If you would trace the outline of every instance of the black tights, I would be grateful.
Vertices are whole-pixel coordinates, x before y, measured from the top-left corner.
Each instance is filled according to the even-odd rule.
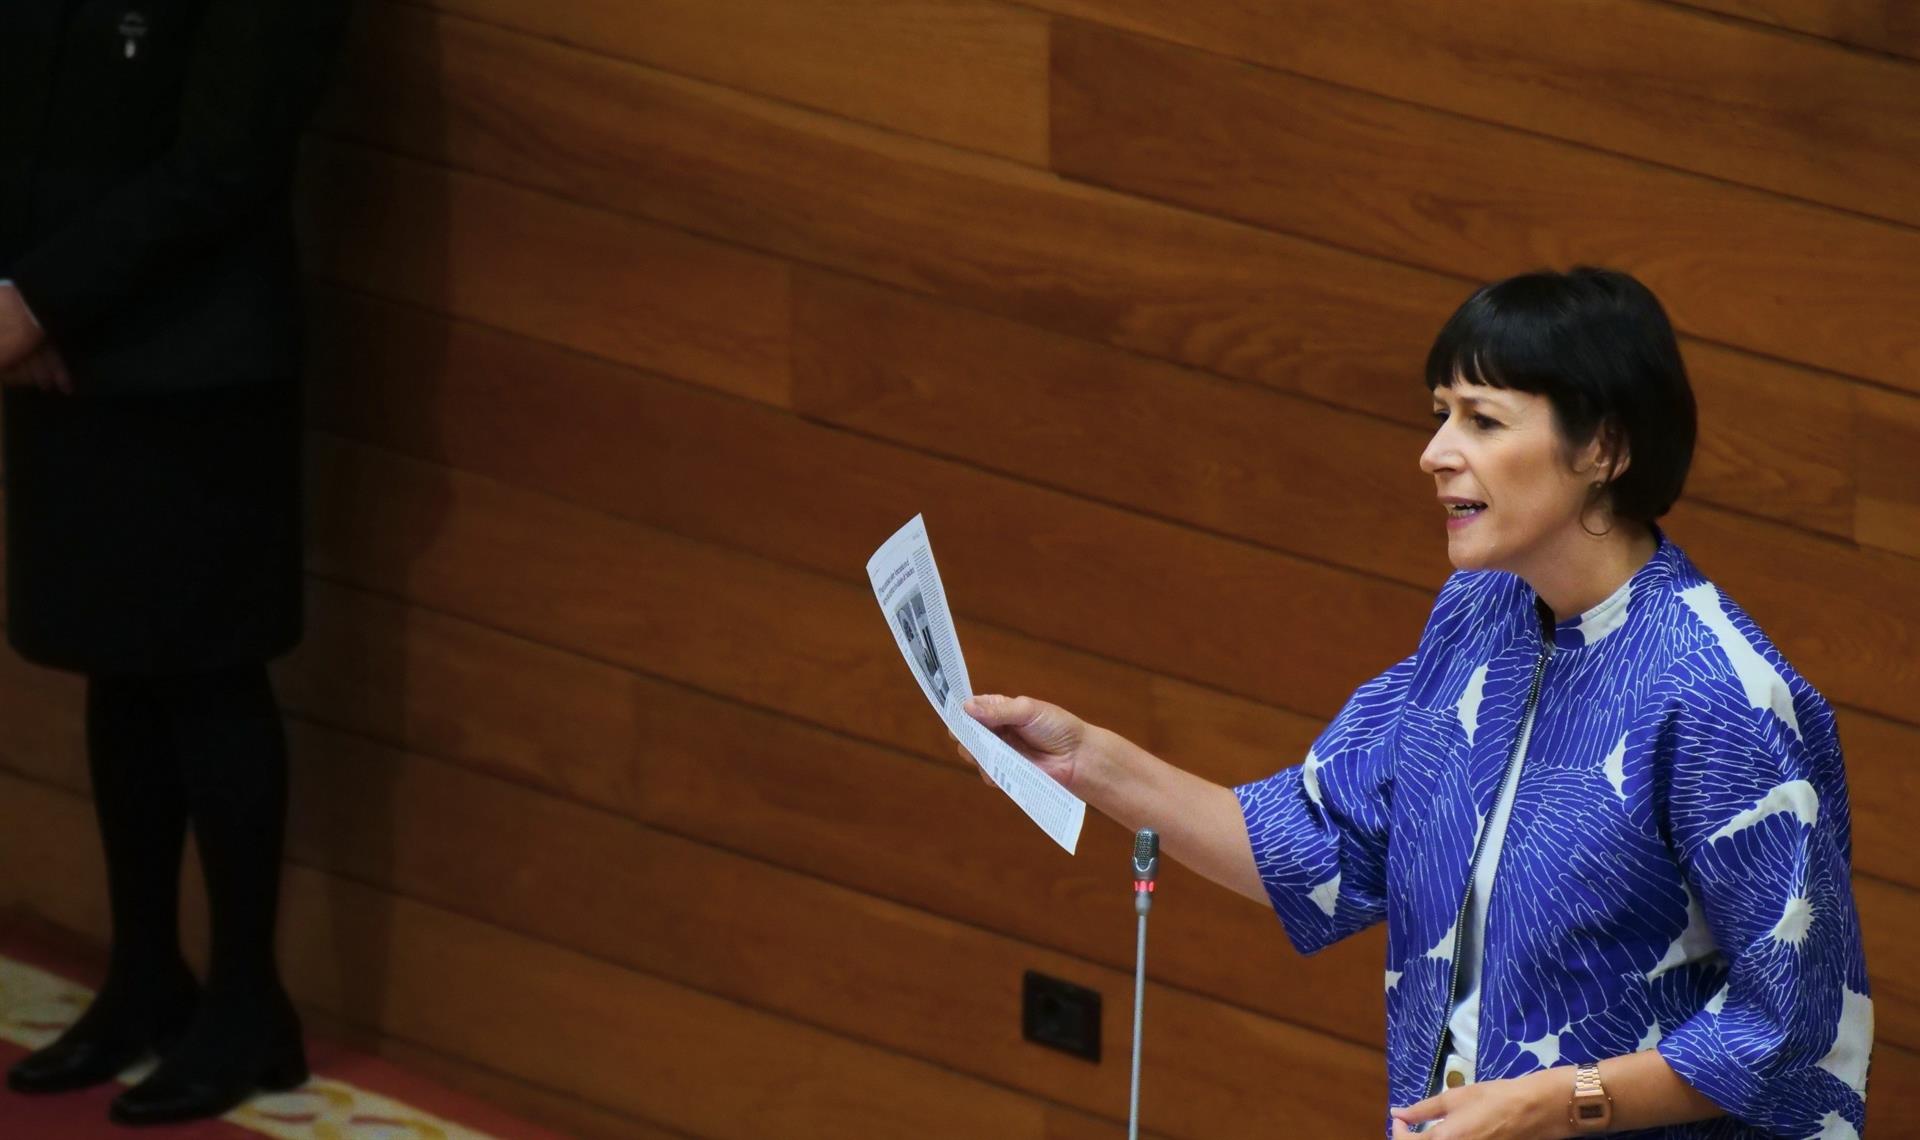
[[[287,796],[287,753],[284,725],[263,663],[214,672],[154,677],[91,677],[87,693],[88,753],[98,819],[107,861],[113,936],[108,977],[89,1017],[147,1019],[191,983],[178,947],[178,884],[186,828],[192,825],[205,877],[212,937],[208,979],[186,1045],[209,1054],[250,1047],[261,1037],[263,1011],[286,1007],[273,953]]]

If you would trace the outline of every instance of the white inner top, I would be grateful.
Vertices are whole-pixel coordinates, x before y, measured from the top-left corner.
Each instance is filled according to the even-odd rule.
[[[1535,713],[1529,709],[1521,727],[1517,756],[1487,825],[1489,829],[1473,882],[1466,934],[1463,942],[1465,961],[1462,977],[1466,990],[1455,1006],[1449,1021],[1454,1056],[1447,1058],[1447,1068],[1460,1070],[1469,1084],[1474,1079],[1482,962],[1487,905],[1521,769],[1523,765]]]

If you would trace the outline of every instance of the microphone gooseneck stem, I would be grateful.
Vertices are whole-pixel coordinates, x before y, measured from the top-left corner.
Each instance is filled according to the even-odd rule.
[[[1142,1018],[1145,976],[1144,965],[1148,913],[1151,908],[1159,864],[1159,834],[1153,828],[1142,828],[1135,833],[1132,856],[1134,905],[1138,920],[1134,995],[1133,1040],[1128,1140],[1137,1140],[1142,1034]]]
[[[1147,927],[1147,915],[1144,908],[1139,908],[1133,1018],[1133,1045],[1131,1069],[1131,1084],[1128,1140],[1138,1140],[1138,1119],[1144,986],[1144,967]]]

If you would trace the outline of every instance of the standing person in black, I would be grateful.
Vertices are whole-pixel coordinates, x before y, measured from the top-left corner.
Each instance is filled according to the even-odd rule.
[[[9,1071],[11,1089],[47,1093],[101,1083],[153,1050],[163,1057],[157,1071],[114,1101],[113,1119],[133,1125],[221,1114],[258,1090],[292,1087],[307,1077],[298,1019],[277,974],[274,941],[287,783],[285,734],[266,668],[302,636],[300,306],[289,189],[300,135],[319,97],[344,27],[346,0],[4,0],[0,11],[0,389],[4,415],[8,640],[28,661],[85,674],[88,760],[107,868],[113,939],[107,976],[92,1005],[68,1032]],[[178,949],[177,884],[189,821],[202,858],[213,931],[208,976],[199,986]]]

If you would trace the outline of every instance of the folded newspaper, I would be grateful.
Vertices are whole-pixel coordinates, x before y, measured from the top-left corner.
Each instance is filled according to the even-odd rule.
[[[963,704],[973,693],[922,518],[917,515],[881,546],[867,563],[867,571],[877,599],[907,663],[944,723],[990,777],[1026,814],[1069,853],[1074,853],[1085,816],[1085,803],[965,712]]]

